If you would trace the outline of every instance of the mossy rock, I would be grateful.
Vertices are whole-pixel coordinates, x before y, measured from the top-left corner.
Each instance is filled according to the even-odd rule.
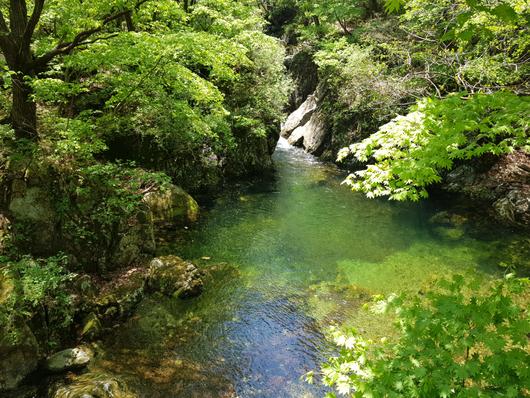
[[[177,186],[171,185],[168,189],[156,192],[151,192],[145,195],[143,201],[148,207],[151,213],[152,219],[155,224],[188,224],[197,221],[199,214],[199,207],[196,201],[186,192],[181,188]]]
[[[168,296],[172,296],[180,298],[188,298],[197,296],[203,291],[203,285],[202,274],[196,266],[176,256],[164,256],[153,259],[150,264],[148,276],[148,286],[151,291],[158,291]]]
[[[57,215],[55,212],[49,196],[44,189],[36,187],[32,187],[17,193],[12,199],[9,206],[9,210],[13,216],[13,223],[17,239],[29,248],[32,253],[44,255],[50,254],[56,246],[55,238],[56,234],[55,227],[57,220]]]
[[[23,323],[19,323],[9,335],[5,329],[0,329],[0,391],[5,390],[15,389],[25,377],[36,369],[40,358],[39,353],[39,345],[34,335],[27,325]]]
[[[103,328],[100,320],[95,313],[91,312],[83,321],[81,332],[81,337],[87,340],[91,340],[95,339],[101,335],[103,331]]]
[[[441,227],[437,227],[433,230],[436,235],[440,238],[446,240],[458,240],[464,237],[465,233],[464,229],[462,228],[457,228],[445,227],[439,226]]]
[[[104,286],[100,294],[95,300],[95,305],[99,320],[105,325],[125,317],[132,313],[133,311],[144,296],[146,283],[146,271],[141,268],[133,268],[115,277],[112,282]]]
[[[430,224],[438,225],[451,226],[455,227],[457,226],[461,226],[467,223],[469,219],[465,215],[453,213],[446,211],[441,211],[432,216],[429,220]]]

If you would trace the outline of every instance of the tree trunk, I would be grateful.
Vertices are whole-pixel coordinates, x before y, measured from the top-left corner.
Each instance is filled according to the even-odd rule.
[[[24,80],[23,74],[14,75],[12,82],[12,99],[11,122],[16,134],[16,138],[22,138],[34,140],[37,135],[37,123],[36,104],[31,98],[32,91],[28,84]]]

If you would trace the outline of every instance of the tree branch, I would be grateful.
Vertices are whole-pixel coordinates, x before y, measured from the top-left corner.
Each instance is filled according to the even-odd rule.
[[[26,26],[24,33],[22,42],[24,46],[30,46],[32,36],[39,21],[44,7],[45,0],[35,0],[34,9],[32,14]]]
[[[86,39],[95,34],[100,32],[111,22],[121,18],[132,11],[128,9],[106,17],[103,21],[100,26],[78,33],[71,42],[66,42],[58,44],[55,48],[37,58],[34,63],[37,70],[41,70],[54,58],[59,55],[66,54],[70,52],[77,47],[82,45],[87,44]],[[138,9],[141,5],[150,0],[141,0],[135,5],[134,9]]]

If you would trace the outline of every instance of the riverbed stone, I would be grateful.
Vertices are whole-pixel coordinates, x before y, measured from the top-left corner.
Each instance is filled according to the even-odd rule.
[[[57,385],[51,388],[50,395],[51,398],[137,398],[136,394],[132,393],[123,381],[115,376],[103,373],[97,373],[92,372],[76,377],[68,383]]]
[[[202,274],[198,268],[191,263],[184,260],[179,257],[173,255],[169,256],[158,257],[152,260],[150,264],[148,276],[148,286],[151,291],[158,291],[168,296],[172,296],[180,298],[188,298],[198,296],[203,291],[203,285]]]
[[[84,368],[91,362],[94,356],[94,352],[88,346],[81,346],[79,347],[66,349],[56,353],[49,357],[44,364],[44,368],[49,371],[55,373],[59,373],[71,370],[76,370]]]
[[[148,207],[150,211],[152,219],[155,224],[188,224],[197,221],[199,214],[199,207],[194,198],[181,188],[172,184],[170,187],[162,191],[150,192],[144,196],[143,201]]]

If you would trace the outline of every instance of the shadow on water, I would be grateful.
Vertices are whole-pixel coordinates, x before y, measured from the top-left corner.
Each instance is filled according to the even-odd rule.
[[[276,172],[274,177],[228,190],[206,209],[199,225],[186,232],[184,239],[164,247],[160,252],[177,254],[201,264],[210,274],[206,290],[201,297],[186,302],[155,296],[145,299],[132,318],[101,346],[103,354],[90,370],[118,373],[141,397],[258,397],[263,398],[324,396],[323,387],[309,385],[300,379],[305,372],[316,368],[331,353],[323,334],[330,322],[348,322],[375,336],[386,331],[385,325],[362,314],[359,308],[372,294],[406,290],[417,291],[434,278],[456,272],[487,274],[493,269],[482,261],[495,246],[463,229],[433,226],[428,221],[434,211],[429,205],[421,206],[366,199],[341,185],[344,174],[332,165],[320,163],[309,155],[281,141],[275,154]]]

